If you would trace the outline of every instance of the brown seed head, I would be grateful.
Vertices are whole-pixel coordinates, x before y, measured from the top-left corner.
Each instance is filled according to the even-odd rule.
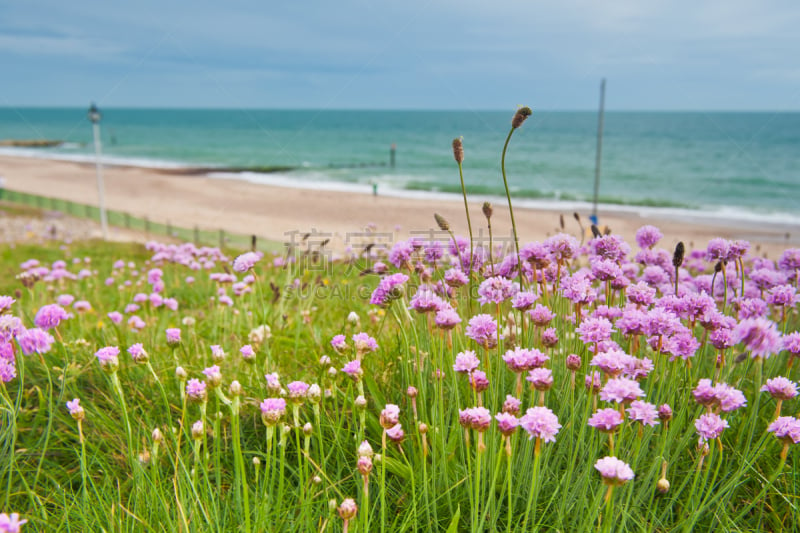
[[[683,242],[679,242],[676,246],[673,256],[672,263],[675,268],[679,268],[682,264],[684,259],[685,249]]]
[[[458,164],[462,163],[464,159],[464,154],[463,143],[461,138],[457,138],[452,141],[453,152],[455,160]]]
[[[450,229],[449,223],[442,216],[435,212],[434,217],[436,222],[439,228],[443,231],[449,231]]]
[[[528,117],[532,115],[532,110],[528,107],[520,107],[517,111],[512,119],[512,128],[515,129],[521,127],[524,122]]]
[[[487,201],[483,203],[482,209],[483,213],[487,219],[487,220],[491,218],[493,214],[493,207],[491,203]]]

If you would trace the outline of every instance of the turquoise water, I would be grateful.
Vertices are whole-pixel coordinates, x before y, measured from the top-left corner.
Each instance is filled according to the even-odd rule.
[[[161,167],[180,166],[238,167],[292,166],[296,171],[275,173],[244,172],[211,174],[221,178],[236,177],[255,181],[367,191],[374,181],[382,194],[407,194],[413,191],[460,193],[458,173],[450,147],[453,137],[463,137],[465,152],[464,170],[468,191],[474,195],[503,196],[500,155],[513,112],[218,110],[105,109],[102,124],[103,151],[109,162]],[[800,113],[606,112],[600,199],[603,204],[687,209],[706,214],[794,223],[800,222]],[[592,201],[597,120],[593,112],[539,112],[535,113],[513,137],[506,160],[507,176],[516,197],[548,204]],[[0,109],[0,139],[48,138],[66,141],[63,146],[47,149],[0,148],[0,153],[71,159],[92,158],[91,129],[84,109]],[[396,167],[388,166],[390,145],[396,144]]]

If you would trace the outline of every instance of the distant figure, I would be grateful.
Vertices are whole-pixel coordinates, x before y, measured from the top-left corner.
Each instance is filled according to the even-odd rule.
[[[372,186],[373,196],[377,196],[378,194],[378,183],[374,181],[371,182]]]
[[[393,169],[395,167],[396,149],[396,144],[392,142],[390,149],[390,165]]]

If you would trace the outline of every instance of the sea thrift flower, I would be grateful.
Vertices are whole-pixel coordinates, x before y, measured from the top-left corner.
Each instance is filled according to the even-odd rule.
[[[472,317],[469,322],[465,332],[466,336],[470,338],[480,345],[490,348],[496,346],[498,339],[498,329],[496,321],[489,314],[480,314]]]
[[[742,392],[727,384],[723,383],[718,383],[714,388],[716,398],[723,412],[731,412],[747,405],[747,400]]]
[[[346,522],[354,518],[357,513],[358,507],[355,501],[351,498],[347,498],[342,501],[338,508],[338,512],[341,518]]]
[[[243,346],[239,350],[242,357],[245,361],[252,361],[255,357],[255,353],[251,345],[248,344]]]
[[[248,342],[255,344],[262,344],[266,340],[271,339],[271,329],[267,324],[263,324],[251,330],[248,335]]]
[[[98,350],[95,354],[103,370],[110,372],[114,372],[118,369],[119,363],[118,358],[119,352],[119,348],[112,346],[107,346]]]
[[[354,342],[354,346],[358,355],[363,355],[369,352],[373,352],[378,349],[378,345],[375,339],[371,337],[366,333],[359,333],[352,336],[352,341]]]
[[[585,385],[586,389],[596,394],[600,391],[602,385],[600,372],[593,372],[590,374],[585,376]]]
[[[147,362],[149,358],[148,354],[141,343],[135,343],[126,350],[133,360],[138,363],[143,363]]]
[[[733,336],[736,343],[743,343],[746,349],[751,352],[752,357],[756,358],[760,357],[767,358],[771,355],[780,351],[782,345],[781,338],[775,323],[767,319],[761,318],[750,318],[741,321],[733,330]]]
[[[69,412],[73,419],[78,420],[83,420],[85,417],[85,412],[82,406],[80,406],[80,400],[77,398],[66,402],[66,406]]]
[[[520,400],[510,395],[506,395],[506,398],[503,404],[502,411],[510,414],[515,415],[519,412],[521,404]]]
[[[797,444],[800,440],[800,420],[794,417],[788,416],[783,416],[778,418],[768,426],[767,431],[773,433],[775,437],[787,443]]]
[[[552,387],[553,381],[552,370],[545,368],[537,368],[530,370],[526,380],[531,383],[534,388],[539,391],[547,391]]]
[[[331,341],[331,345],[337,352],[341,353],[349,347],[346,342],[346,338],[343,334],[338,334],[333,337]]]
[[[386,404],[385,408],[381,411],[380,416],[380,422],[381,426],[385,429],[391,428],[399,423],[399,415],[400,411],[398,406],[394,404]]]
[[[603,432],[611,432],[615,431],[617,427],[623,423],[623,418],[618,410],[611,408],[604,408],[596,411],[590,418],[587,424]]]
[[[181,341],[181,330],[178,328],[167,328],[165,332],[166,336],[166,339],[168,346],[173,347],[179,345]]]
[[[515,294],[512,299],[512,308],[522,311],[526,311],[532,307],[535,302],[538,298],[538,295],[532,292],[528,291],[522,291]]]
[[[440,328],[444,330],[451,330],[462,321],[460,315],[452,307],[448,306],[438,310],[435,317],[435,324]]]
[[[10,515],[5,513],[0,513],[0,532],[7,533],[19,533],[21,526],[28,522],[26,519],[20,520],[18,513],[11,513]]]
[[[562,427],[559,423],[556,415],[549,408],[543,407],[533,407],[528,409],[519,422],[520,426],[527,431],[529,435],[529,439],[539,438],[546,442],[555,442],[555,436]]]
[[[644,425],[654,426],[658,424],[658,416],[659,414],[654,405],[643,401],[637,400],[632,402],[626,410],[630,419],[635,421],[639,421]]]
[[[646,249],[651,248],[663,238],[663,235],[657,227],[650,225],[645,225],[638,229],[635,236],[635,239],[640,248]]]
[[[695,422],[695,427],[701,439],[701,442],[718,438],[721,434],[723,430],[729,426],[728,422],[722,419],[716,413],[707,413],[700,416]]]
[[[390,428],[386,429],[386,436],[391,440],[396,443],[400,443],[403,439],[405,435],[403,428],[402,430],[402,425],[399,423]]]
[[[618,349],[609,349],[611,350],[601,352],[593,356],[590,362],[590,366],[595,366],[608,375],[613,377],[621,374],[626,368],[630,362],[632,356]]]
[[[275,426],[285,414],[286,410],[286,401],[282,398],[266,398],[260,405],[262,416],[262,422],[267,426]]]
[[[206,376],[208,385],[213,388],[218,387],[221,383],[222,379],[222,375],[220,371],[220,367],[218,365],[214,365],[203,370],[202,373]]]
[[[767,379],[765,384],[760,390],[763,392],[767,392],[774,398],[780,400],[788,400],[797,396],[798,392],[797,384],[786,378],[781,376],[770,379]]]
[[[667,422],[672,419],[673,413],[671,407],[667,404],[662,404],[658,409],[658,416],[661,421]]]
[[[382,307],[386,307],[394,300],[402,296],[403,292],[403,286],[409,279],[407,275],[400,273],[396,273],[385,277],[380,281],[378,286],[373,292],[370,299],[370,303]]]
[[[287,386],[288,394],[290,401],[300,404],[306,396],[309,388],[309,385],[304,382],[300,381],[292,381]]]
[[[242,273],[246,272],[252,269],[257,262],[261,259],[260,255],[254,252],[247,252],[240,255],[234,260],[233,265],[233,269],[235,272]]]
[[[207,384],[204,382],[194,378],[188,381],[185,388],[187,396],[191,401],[202,402],[207,399]]]
[[[453,287],[460,287],[466,285],[469,281],[468,277],[462,270],[456,269],[450,269],[445,272],[444,277],[445,282],[448,286]]]
[[[193,439],[198,441],[204,437],[205,431],[204,425],[202,420],[198,420],[192,425],[191,430],[191,434]]]
[[[550,348],[555,347],[558,343],[559,339],[558,334],[556,329],[552,327],[546,329],[542,332],[541,339],[542,344],[546,347]]]
[[[489,382],[485,372],[478,370],[474,370],[469,376],[469,380],[470,384],[475,391],[475,392],[479,393],[487,390],[489,386]]]
[[[11,307],[16,301],[15,299],[9,296],[5,295],[0,295],[0,314],[6,313],[6,312],[10,311]]]
[[[575,330],[579,335],[581,340],[585,343],[595,343],[607,340],[611,338],[611,334],[614,330],[610,321],[604,318],[589,317]]]
[[[471,373],[477,368],[481,361],[477,357],[474,351],[464,351],[456,355],[455,362],[453,366],[454,371],[462,373]]]
[[[596,461],[594,467],[598,471],[602,477],[605,484],[615,486],[622,485],[628,481],[632,480],[635,476],[630,466],[613,456],[608,456]]]
[[[503,277],[498,276],[491,277],[482,282],[478,289],[479,303],[484,304],[490,303],[499,304],[515,295],[518,291],[518,287],[510,280]]]
[[[116,311],[112,311],[107,314],[107,316],[111,321],[113,323],[116,325],[122,324],[121,323],[123,319],[123,315],[120,313]]]
[[[31,328],[33,329],[24,330],[17,334],[16,339],[23,354],[28,355],[35,353],[44,354],[49,352],[55,340],[50,334],[43,330],[38,328]]]
[[[211,345],[210,347],[212,358],[215,362],[220,362],[224,360],[226,355],[224,351],[220,345]]]
[[[553,319],[555,315],[552,312],[548,307],[540,304],[537,304],[535,308],[529,311],[528,313],[532,321],[536,326],[543,327],[547,326]]]
[[[433,311],[437,311],[445,306],[450,306],[428,287],[420,287],[411,299],[409,303],[410,308],[419,313],[425,313]]]
[[[265,375],[266,385],[268,390],[276,394],[281,392],[281,386],[278,373],[274,372]]]
[[[636,381],[623,377],[609,379],[600,392],[600,399],[604,401],[612,401],[627,404],[641,397],[645,396],[644,392]]]
[[[342,369],[342,373],[343,372],[347,374],[356,381],[360,380],[363,375],[363,371],[361,367],[361,361],[357,360],[347,362]]]
[[[40,308],[34,318],[34,324],[39,328],[46,330],[54,328],[58,326],[62,320],[69,318],[69,314],[58,304],[49,304]]]
[[[495,415],[495,419],[497,423],[498,430],[505,436],[509,436],[514,433],[519,426],[520,422],[518,418],[515,416],[506,412],[502,412]]]

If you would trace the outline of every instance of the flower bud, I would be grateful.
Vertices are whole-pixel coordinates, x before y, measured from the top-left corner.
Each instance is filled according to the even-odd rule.
[[[374,454],[372,447],[365,439],[359,446],[357,452],[359,456],[363,456],[372,457]]]
[[[428,432],[428,428],[427,424],[420,422],[418,428],[420,433],[424,435],[425,434]]]
[[[312,479],[312,483],[316,485],[318,485],[322,483],[322,479],[319,475],[315,475]]]
[[[354,404],[354,406],[358,409],[365,409],[367,406],[367,402],[366,398],[362,395],[360,395],[355,399]]]
[[[360,456],[357,461],[357,468],[359,472],[364,478],[368,477],[373,468],[373,463],[371,458],[367,456]]]
[[[418,390],[414,387],[410,385],[407,389],[407,395],[411,398],[416,398],[418,394]]]
[[[319,362],[320,366],[327,366],[331,364],[331,360],[329,356],[327,355],[323,355],[322,357],[321,355]]]
[[[670,488],[670,484],[669,482],[666,478],[662,478],[658,480],[657,485],[657,489],[660,493],[664,494],[668,492]]]
[[[487,201],[483,203],[482,207],[482,211],[487,220],[491,218],[493,214],[493,207],[491,203]]]
[[[449,231],[450,229],[449,223],[448,223],[446,219],[437,213],[435,213],[434,216],[436,222],[439,228],[443,231]]]
[[[581,365],[581,357],[575,354],[569,354],[566,359],[566,365],[569,370],[574,371],[578,370]]]
[[[184,367],[178,366],[175,370],[175,374],[177,379],[181,381],[185,381],[188,377],[186,370],[182,368]]]
[[[205,432],[204,426],[202,421],[198,420],[192,426],[191,430],[192,438],[196,440],[202,439]]]
[[[255,468],[260,467],[261,463],[261,461],[259,457],[253,457],[252,461]]]
[[[302,429],[304,436],[309,437],[313,432],[313,427],[311,423],[307,422],[303,427]]]
[[[358,314],[353,311],[352,311],[348,314],[347,318],[347,322],[354,325],[358,325],[360,321]]]
[[[314,383],[315,384],[310,385],[307,391],[307,398],[309,402],[315,404],[320,402],[322,394],[321,388],[318,384]]]
[[[240,396],[242,393],[242,387],[240,383],[236,380],[232,381],[229,387],[229,392],[233,397]]]
[[[152,440],[157,443],[161,442],[163,439],[163,435],[159,428],[155,428],[152,433]]]

